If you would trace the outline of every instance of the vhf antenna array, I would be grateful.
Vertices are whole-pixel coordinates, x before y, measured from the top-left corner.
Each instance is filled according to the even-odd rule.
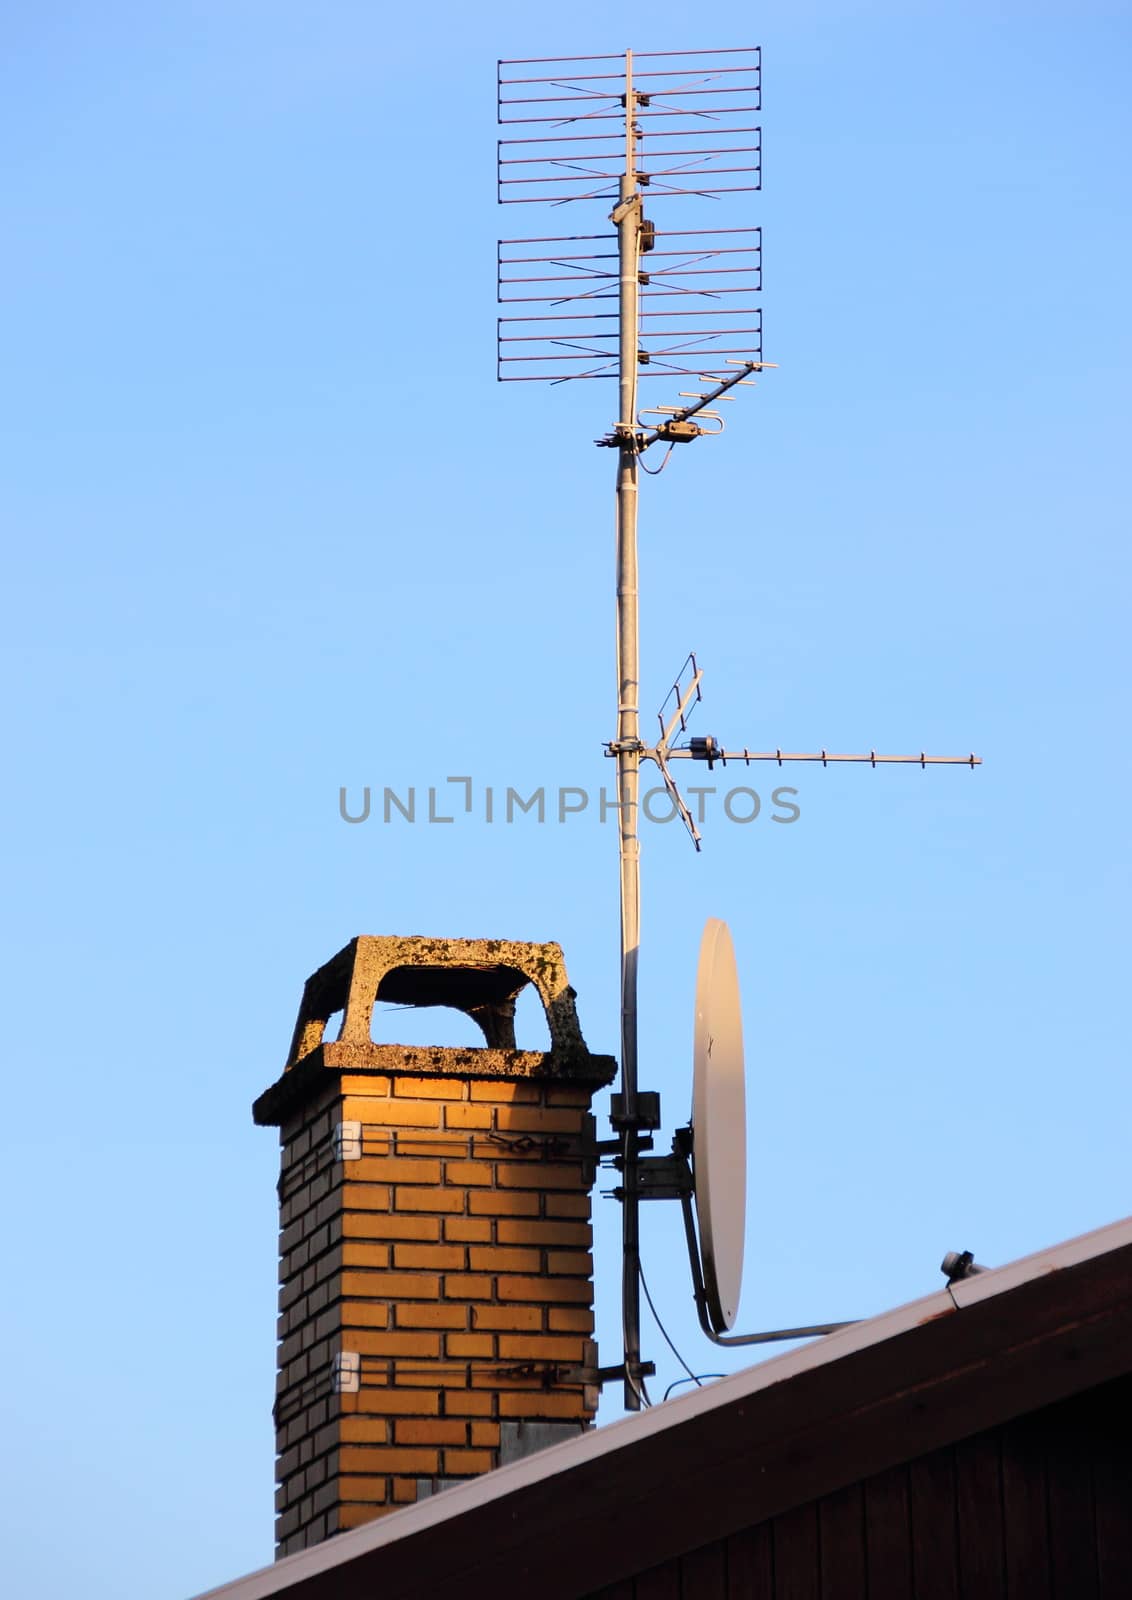
[[[598,444],[616,450],[617,734],[605,750],[617,762],[621,929],[620,986],[621,1078],[611,1117],[616,1139],[598,1144],[621,1173],[623,1367],[608,1372],[623,1378],[625,1409],[639,1410],[652,1364],[641,1362],[639,1208],[642,1199],[676,1197],[664,1184],[672,1163],[642,1157],[659,1122],[658,1097],[638,1088],[638,971],[640,927],[639,794],[641,761],[654,762],[698,850],[700,837],[670,769],[673,760],[842,763],[979,766],[976,755],[954,756],[806,753],[726,748],[711,736],[676,744],[701,693],[702,670],[690,654],[660,714],[659,739],[649,745],[640,730],[637,526],[639,469],[644,452],[724,431],[720,406],[768,364],[762,361],[762,232],[757,226],[662,230],[644,214],[645,200],[713,199],[758,191],[761,186],[761,49],[754,47],[718,51],[658,52],[499,61],[497,85],[499,203],[608,205],[614,231],[500,240],[497,257],[498,329],[497,377],[502,381],[618,379],[618,420]],[[656,377],[693,379],[672,404],[639,410],[638,383]],[[702,1289],[696,1293],[705,1333],[725,1345],[829,1331],[834,1326],[728,1338],[705,1317]]]

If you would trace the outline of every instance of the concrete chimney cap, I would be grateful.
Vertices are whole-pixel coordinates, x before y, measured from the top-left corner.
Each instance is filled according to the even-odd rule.
[[[283,1076],[254,1103],[255,1121],[274,1126],[325,1079],[325,1071],[506,1078],[551,1078],[599,1087],[613,1081],[617,1065],[611,1057],[590,1055],[582,1036],[561,947],[556,942],[359,935],[308,978]],[[378,999],[414,1006],[449,1005],[472,1017],[484,1035],[484,1048],[421,1047],[373,1041],[372,1016]],[[550,1036],[550,1051],[527,1051],[516,1048],[514,1021],[516,995],[531,983],[543,1004]],[[337,1040],[325,1039],[328,1020],[339,1011],[344,1015]]]

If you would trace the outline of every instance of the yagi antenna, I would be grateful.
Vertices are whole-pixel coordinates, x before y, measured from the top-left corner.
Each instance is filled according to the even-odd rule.
[[[710,1176],[729,1165],[717,1152],[718,1113],[704,1111],[730,1094],[696,1056],[698,1120],[677,1134],[673,1157],[642,1157],[659,1122],[659,1097],[638,1087],[638,970],[640,931],[639,795],[641,761],[653,761],[698,850],[699,833],[672,774],[672,761],[801,761],[979,765],[979,757],[855,755],[726,749],[712,736],[683,740],[703,675],[690,655],[660,715],[659,737],[649,745],[640,728],[637,523],[639,473],[661,471],[676,447],[723,431],[725,406],[769,364],[762,359],[762,235],[760,227],[659,228],[644,207],[694,197],[716,199],[761,189],[761,51],[756,47],[719,51],[659,52],[501,61],[497,68],[499,203],[537,202],[553,210],[581,203],[606,214],[615,231],[563,233],[500,241],[497,254],[497,375],[501,381],[617,379],[617,420],[597,444],[616,450],[617,683],[616,732],[605,751],[617,764],[620,906],[621,1080],[610,1117],[617,1137],[597,1145],[621,1173],[623,1368],[625,1407],[639,1410],[652,1364],[641,1361],[639,1205],[644,1198],[678,1197],[684,1205],[697,1303],[705,1331],[719,1343],[746,1343],[829,1331],[833,1326],[729,1337],[739,1284],[716,1240],[742,1226],[741,1211],[725,1226],[728,1197]],[[735,971],[725,926],[710,922],[709,1002],[718,1011]],[[639,407],[639,384],[662,377],[678,402]],[[648,468],[644,458],[657,444],[666,447],[660,468]],[[725,1120],[737,1125],[734,1099]]]

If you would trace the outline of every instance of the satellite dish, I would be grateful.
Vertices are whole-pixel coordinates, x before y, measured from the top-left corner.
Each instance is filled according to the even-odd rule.
[[[708,1313],[714,1333],[724,1333],[734,1325],[741,1291],[746,1209],[746,1134],[744,1065],[739,987],[733,946],[727,923],[711,917],[706,923],[700,946],[695,1003],[693,1104],[694,1191]]]

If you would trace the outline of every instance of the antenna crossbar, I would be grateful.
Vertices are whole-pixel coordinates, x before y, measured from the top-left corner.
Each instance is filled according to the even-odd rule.
[[[514,78],[500,78],[500,83],[505,86],[532,84],[544,84],[561,87],[561,74]],[[624,83],[624,76],[622,72],[611,73],[580,74],[574,73],[569,75],[572,82],[615,81],[619,86],[616,92],[619,96]],[[702,71],[701,67],[700,68],[671,69],[667,72],[646,72],[634,74],[636,82],[663,76],[667,78],[685,76]],[[752,69],[746,66],[733,67],[713,67],[711,75],[713,79],[725,74],[743,74],[749,76]],[[638,60],[647,58],[638,54]]]
[[[697,49],[684,51],[676,50],[653,52],[635,52],[636,61],[678,58],[685,59],[705,56],[711,57],[743,55],[752,56],[761,62],[761,46],[733,47],[720,50]],[[618,53],[545,58],[522,58],[500,59],[497,67],[541,64],[556,65],[574,62],[626,61],[625,52]]]

